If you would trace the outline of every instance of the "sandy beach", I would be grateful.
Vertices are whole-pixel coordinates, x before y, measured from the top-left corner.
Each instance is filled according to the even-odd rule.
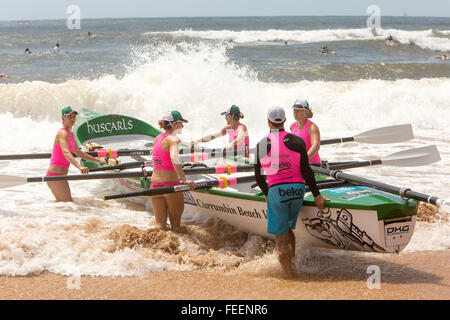
[[[340,270],[347,268],[347,272],[334,273],[330,270],[323,272],[311,272],[300,274],[293,280],[284,278],[279,268],[279,274],[265,275],[254,275],[248,270],[236,269],[226,273],[201,271],[197,272],[155,272],[142,277],[82,277],[78,279],[48,273],[23,277],[0,277],[0,299],[73,299],[77,300],[90,299],[121,299],[200,300],[230,299],[235,300],[258,300],[262,299],[279,300],[300,300],[319,299],[344,300],[348,299],[363,300],[388,300],[421,299],[446,300],[450,298],[450,251],[444,251],[384,256],[375,258],[366,257],[355,260],[344,257],[336,262]],[[381,272],[381,280],[380,289],[367,289],[367,265],[379,265]]]

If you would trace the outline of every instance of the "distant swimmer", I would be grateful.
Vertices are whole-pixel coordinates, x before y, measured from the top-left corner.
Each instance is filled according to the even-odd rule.
[[[10,76],[6,74],[0,74],[0,78],[10,78]]]
[[[326,44],[325,47],[324,45],[320,51],[319,49],[319,53],[322,54],[334,54],[335,52],[334,50],[330,50],[327,46]]]
[[[27,54],[31,55],[32,53],[29,48],[26,48],[25,50],[25,54]]]
[[[60,50],[59,47],[59,43],[57,43],[53,49],[52,52],[54,54],[58,54]]]
[[[289,43],[286,41],[283,43],[286,45]]]
[[[391,45],[391,46],[395,45],[394,39],[393,39],[392,35],[389,35],[388,39],[387,37],[385,41],[387,45]]]
[[[330,52],[326,44],[319,52],[322,54],[329,54]]]
[[[448,58],[444,53],[442,56],[435,57],[435,59],[450,60],[449,56]]]

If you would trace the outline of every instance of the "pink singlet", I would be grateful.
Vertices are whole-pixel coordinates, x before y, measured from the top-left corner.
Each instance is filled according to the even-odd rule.
[[[311,147],[311,138],[308,132],[308,129],[310,125],[311,121],[307,120],[303,128],[301,129],[298,128],[298,121],[295,121],[291,126],[291,133],[302,138],[305,142],[306,148],[308,152]],[[309,160],[309,162],[320,163],[321,161],[318,151],[316,154],[312,156]]]
[[[249,152],[249,139],[248,135],[246,135],[244,141],[245,142],[240,142],[239,144],[235,145],[234,150],[246,150],[246,157],[249,157],[248,150]],[[238,128],[243,125],[239,123],[237,127],[234,129],[228,129],[229,140],[229,144],[230,143],[236,139],[238,135]]]
[[[272,132],[266,137],[271,143],[271,148],[269,153],[260,160],[261,166],[264,170],[266,174],[269,187],[281,183],[305,183],[300,168],[300,160],[301,156],[300,153],[288,149],[284,143],[284,137],[289,133],[283,130],[279,132],[278,131]]]
[[[54,144],[51,157],[50,164],[50,165],[54,166],[67,168],[70,166],[70,162],[66,159],[64,155],[60,145],[56,144]],[[68,132],[68,138],[69,150],[70,152],[74,152],[76,147],[76,144],[73,132],[69,132],[64,128],[59,129]]]
[[[161,145],[163,139],[172,134],[170,133],[159,134],[155,139],[155,141],[152,153],[153,166],[153,170],[166,170],[174,172],[176,172],[176,171],[172,163],[172,161],[170,157],[170,152],[168,152],[164,151]]]

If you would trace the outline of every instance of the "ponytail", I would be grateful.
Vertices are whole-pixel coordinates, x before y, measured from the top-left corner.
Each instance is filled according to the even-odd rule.
[[[159,127],[162,129],[166,130],[170,130],[171,128],[170,122],[163,120],[159,120],[158,123]]]

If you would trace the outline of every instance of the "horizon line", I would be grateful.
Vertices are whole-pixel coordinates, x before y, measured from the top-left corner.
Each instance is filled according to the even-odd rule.
[[[369,15],[344,15],[326,14],[324,15],[316,14],[314,15],[253,15],[244,15],[222,16],[218,15],[214,16],[213,15],[209,16],[165,16],[131,17],[94,17],[80,18],[83,20],[108,19],[165,19],[188,18],[227,18],[266,17],[369,17]],[[53,21],[66,20],[67,18],[46,18],[42,19],[38,18],[26,19],[13,19],[9,20],[0,18],[0,22],[13,22],[36,21]],[[381,17],[413,18],[421,17],[426,18],[450,18],[450,16],[429,16],[421,15],[417,16],[409,15],[381,15]]]

